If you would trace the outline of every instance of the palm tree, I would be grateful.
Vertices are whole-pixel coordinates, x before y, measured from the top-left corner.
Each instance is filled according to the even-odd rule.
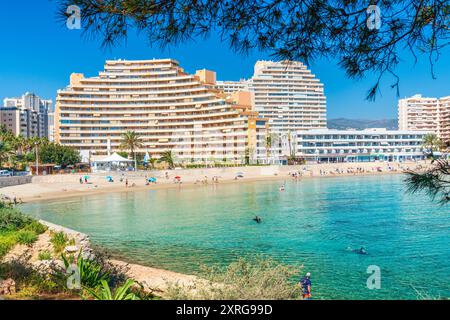
[[[160,160],[167,163],[168,164],[170,169],[173,169],[174,167],[174,156],[172,151],[170,150],[166,151],[164,151],[161,155]]]
[[[265,145],[266,151],[266,160],[269,161],[269,152],[272,146],[273,141],[273,137],[271,133],[269,132],[266,137]]]
[[[441,139],[435,134],[429,133],[431,134],[426,134],[423,139],[422,145],[425,150],[429,152],[428,156],[433,159],[434,159],[434,155],[433,153],[434,151],[438,151],[442,149],[444,145]]]
[[[39,151],[40,147],[47,145],[49,142],[47,138],[43,137],[39,137],[35,136],[28,139],[28,143],[30,146],[34,146],[35,153],[36,159],[36,175],[39,175]]]
[[[10,146],[9,143],[2,141],[0,141],[0,168],[1,168],[3,163],[9,161],[10,159],[15,153]]]
[[[152,157],[148,160],[148,164],[149,163],[151,169],[155,169],[155,165],[157,161],[157,159]]]
[[[120,147],[124,149],[129,150],[132,155],[134,159],[135,167],[136,172],[137,170],[137,161],[136,154],[135,150],[142,147],[143,143],[140,136],[134,131],[128,131],[121,135],[123,140]]]

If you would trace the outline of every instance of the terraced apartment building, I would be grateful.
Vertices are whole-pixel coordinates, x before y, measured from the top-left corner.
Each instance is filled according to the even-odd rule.
[[[249,144],[249,136],[256,119],[250,121],[236,102],[228,102],[221,92],[211,85],[215,80],[215,74],[202,69],[194,75],[184,72],[177,61],[172,59],[152,60],[120,60],[106,61],[104,69],[97,77],[86,77],[82,74],[72,73],[68,88],[58,91],[55,113],[55,140],[61,144],[71,146],[81,151],[88,151],[94,159],[121,150],[122,134],[127,131],[134,131],[142,137],[143,146],[137,152],[142,153],[149,152],[152,157],[159,158],[164,151],[171,150],[180,162],[226,161],[240,163],[245,155]]]
[[[432,132],[438,135],[446,143],[450,144],[450,96],[440,98],[430,97],[423,97],[419,94],[411,97],[399,100],[398,107],[399,130],[420,130]]]
[[[303,63],[296,61],[281,61],[277,62],[260,60],[255,63],[253,77],[247,80],[233,81],[217,81],[216,88],[228,93],[239,90],[249,91],[254,94],[254,99],[253,104],[254,110],[258,112],[261,117],[269,119],[270,126],[272,131],[281,133],[285,132],[302,130],[319,129],[326,128],[327,123],[326,108],[326,98],[324,92],[324,86],[311,72]]]

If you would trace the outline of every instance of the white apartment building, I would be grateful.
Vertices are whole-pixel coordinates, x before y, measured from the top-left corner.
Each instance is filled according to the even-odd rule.
[[[400,161],[423,160],[425,157],[422,147],[422,141],[427,131],[399,130],[387,130],[383,128],[373,128],[375,129],[355,130],[341,130],[321,129],[297,132],[296,143],[296,157],[303,158],[308,162],[353,162],[376,161]]]
[[[433,132],[446,142],[450,143],[450,96],[439,98],[433,98],[423,97],[419,94],[411,97],[399,100],[398,107],[398,112],[399,130],[423,130]]]
[[[273,132],[284,132],[322,128],[326,128],[326,98],[324,94],[324,87],[320,80],[316,78],[306,66],[300,62],[292,61],[283,61],[279,62],[267,61],[257,61],[254,68],[254,74],[252,78],[248,80],[234,81],[217,81],[216,88],[223,91],[228,94],[234,91],[249,91],[254,94],[253,109],[258,112],[261,117],[269,119],[270,127]]]
[[[48,115],[52,108],[52,100],[45,100],[32,93],[27,92],[21,98],[5,98],[3,106],[0,110],[0,124],[5,126],[8,130],[12,131],[15,135],[21,135],[27,138],[36,136],[41,137],[49,137],[49,119]]]
[[[159,158],[162,152],[170,150],[175,154],[178,162],[228,161],[241,163],[248,143],[248,119],[223,98],[218,95],[216,90],[209,84],[215,80],[212,74],[203,69],[195,75],[185,73],[177,61],[170,59],[152,60],[122,60],[106,61],[104,69],[97,77],[86,77],[82,74],[72,74],[69,87],[58,91],[55,115],[55,140],[61,144],[71,146],[83,152],[90,152],[93,159],[121,150],[122,134],[127,131],[134,131],[142,137],[143,147],[136,151],[141,154],[147,152],[154,158]]]

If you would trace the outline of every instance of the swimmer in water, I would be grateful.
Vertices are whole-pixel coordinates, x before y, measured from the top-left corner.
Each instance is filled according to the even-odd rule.
[[[255,216],[255,217],[256,218],[252,219],[258,223],[261,223],[261,218],[259,216]]]
[[[285,186],[283,185],[281,186],[280,186],[279,190],[281,191],[285,191]]]

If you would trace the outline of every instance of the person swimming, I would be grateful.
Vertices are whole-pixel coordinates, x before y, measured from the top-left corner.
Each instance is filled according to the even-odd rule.
[[[283,185],[281,186],[280,186],[279,190],[281,191],[285,191],[285,186]]]
[[[255,216],[255,217],[256,218],[252,219],[258,223],[261,223],[262,219],[258,216]]]
[[[350,247],[348,247],[347,250],[351,251],[358,254],[364,255],[368,255],[368,253],[364,247],[362,247],[358,249],[353,249]]]

